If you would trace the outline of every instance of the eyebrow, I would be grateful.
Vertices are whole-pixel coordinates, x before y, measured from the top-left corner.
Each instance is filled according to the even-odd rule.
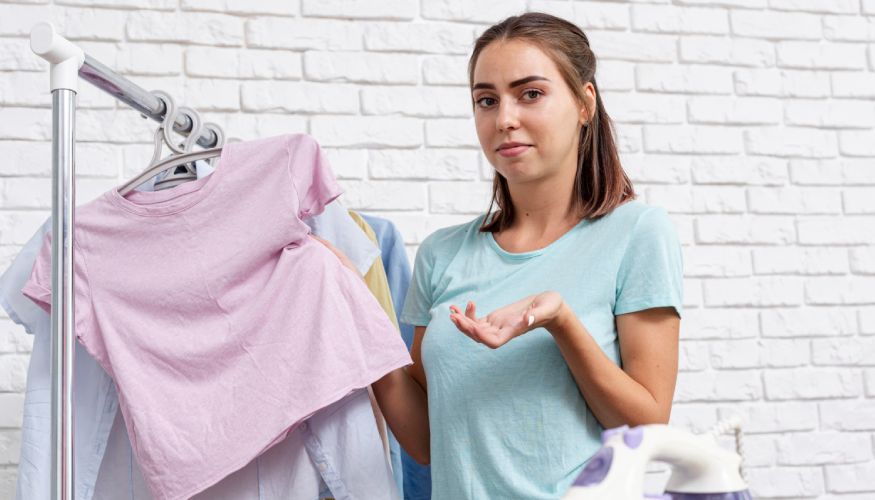
[[[510,83],[510,89],[533,81],[550,81],[548,78],[540,76],[534,75],[519,79],[514,81]],[[472,88],[472,90],[485,89],[495,89],[495,85],[488,83],[476,83]]]

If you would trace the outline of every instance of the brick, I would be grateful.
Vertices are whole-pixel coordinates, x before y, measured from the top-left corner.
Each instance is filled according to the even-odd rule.
[[[525,2],[521,0],[504,1],[494,0],[486,0],[479,2],[467,2],[463,0],[447,0],[439,2],[423,2],[421,14],[423,18],[467,22],[486,23],[491,24],[512,15],[517,15],[525,10]]]
[[[750,486],[751,493],[753,498],[789,497],[814,497],[824,492],[824,484],[822,470],[818,467],[756,467],[745,470],[746,478]]]
[[[777,277],[754,277],[752,278],[735,278],[713,279],[704,281],[704,294],[706,306],[729,307],[743,306],[748,307],[767,307],[801,305],[803,297],[803,283],[799,278]]]
[[[250,49],[246,50],[205,47],[191,47],[186,50],[185,57],[185,68],[188,76],[205,77],[251,79],[297,80],[301,78],[303,73],[301,55],[287,50],[266,50]]]
[[[298,2],[289,2],[285,0],[260,0],[257,2],[252,2],[245,0],[182,0],[180,6],[183,11],[195,11],[229,13],[248,15],[259,14],[270,14],[282,16],[292,16],[298,14]]]
[[[745,339],[747,340],[710,341],[710,366],[719,369],[730,369],[772,367],[790,367],[806,365],[810,358],[809,342],[805,340],[765,340]]]
[[[619,61],[600,61],[595,77],[600,91],[630,91],[635,89],[634,63]]]
[[[728,34],[729,26],[727,12],[722,9],[652,5],[632,5],[632,14],[633,28],[637,31],[663,33],[698,34]]]
[[[872,188],[849,188],[842,191],[844,212],[850,214],[875,214],[875,198]]]
[[[204,111],[236,111],[241,109],[240,102],[240,84],[235,81],[209,78],[205,79],[186,79],[183,88],[182,102],[200,112],[202,117],[206,117]]]
[[[749,276],[752,272],[750,250],[743,248],[696,246],[683,248],[684,275],[694,277],[728,277]]]
[[[614,131],[616,135],[616,144],[618,152],[621,156],[626,156],[641,152],[643,151],[642,141],[643,127],[638,125],[631,125],[627,124],[619,128],[615,127]]]
[[[871,369],[864,371],[866,395],[870,397],[875,396],[875,370]]]
[[[755,185],[777,186],[786,184],[788,180],[788,161],[778,158],[747,156],[744,161],[740,163],[737,158],[716,156],[712,157],[705,157],[696,155],[691,161],[692,181],[697,184]]]
[[[747,152],[753,154],[786,157],[827,158],[836,156],[838,152],[838,142],[835,131],[812,129],[797,127],[785,127],[783,128],[769,128],[747,129],[744,133],[744,145]]]
[[[8,210],[4,210],[3,217],[0,217],[0,244],[5,245],[24,245],[38,228],[42,225],[50,213],[50,211],[44,210],[37,211],[31,210],[24,211]]]
[[[681,153],[714,154],[736,154],[741,152],[743,147],[741,131],[737,128],[713,126],[692,126],[682,127],[667,125],[646,125],[644,129],[644,150],[649,153]]]
[[[843,131],[839,132],[839,149],[843,155],[854,156],[875,157],[875,141],[872,141],[871,133],[870,129],[865,131]]]
[[[428,146],[441,147],[464,148],[480,148],[473,119],[429,119],[425,124],[426,143]]]
[[[758,371],[750,370],[746,371],[704,372],[679,372],[675,400],[681,402],[709,402],[732,401],[748,401],[758,399],[762,396],[762,386]]]
[[[824,468],[827,486],[830,492],[840,493],[857,492],[872,492],[875,488],[871,479],[875,476],[875,462],[869,462],[871,463],[847,465],[828,465]]]
[[[363,113],[376,115],[399,114],[405,116],[434,117],[470,117],[472,113],[471,104],[471,95],[467,88],[445,87],[369,87],[361,91]]]
[[[875,41],[875,23],[872,19],[856,15],[823,16],[823,31],[825,39],[837,41]]]
[[[25,392],[26,384],[29,356],[20,354],[0,354],[0,391],[5,392]]]
[[[25,178],[10,178],[0,179],[0,194],[3,204],[3,209],[29,209],[34,208],[51,209],[52,203],[52,182],[50,178]]]
[[[768,67],[775,65],[776,58],[774,44],[770,41],[751,39],[729,39],[722,37],[700,36],[684,36],[679,40],[680,56],[680,61],[686,63],[731,65],[735,66]]]
[[[720,215],[706,215],[698,218],[695,223],[696,235],[696,242],[706,244],[775,244],[782,245],[795,242],[796,238],[796,232],[792,217],[778,216]]]
[[[692,159],[690,155],[650,155],[648,156],[630,156],[623,159],[623,168],[635,184],[639,183],[656,184],[689,184]]]
[[[566,0],[530,0],[528,3],[529,10],[533,12],[542,12],[566,19],[572,20],[574,16],[574,11],[573,4]]]
[[[773,247],[753,249],[753,268],[755,273],[760,275],[777,274],[832,275],[842,275],[848,272],[848,258],[846,250],[842,248],[814,247],[805,248],[795,247]]]
[[[329,148],[324,150],[331,166],[332,171],[338,179],[362,179],[366,177],[369,158],[368,150],[334,149]]]
[[[694,279],[690,278],[691,279],[685,279],[683,283],[683,306],[688,309],[693,308],[700,307],[702,303],[702,289],[701,280]]]
[[[856,14],[859,12],[859,0],[836,0],[828,2],[824,2],[817,0],[769,0],[769,7],[775,10],[794,11],[799,12],[799,11],[819,13]]]
[[[680,124],[684,122],[684,103],[683,98],[676,96],[635,94],[631,93],[616,93],[603,91],[601,96],[606,109],[610,110],[610,115],[615,123],[669,123]]]
[[[750,187],[748,191],[748,207],[752,213],[773,214],[837,214],[842,212],[842,198],[840,190],[825,188],[771,187]]]
[[[819,403],[819,408],[821,427],[828,430],[847,431],[875,431],[875,400],[861,400],[841,401],[835,400]]]
[[[862,388],[862,379],[859,372],[845,369],[809,368],[796,368],[792,369],[764,371],[763,375],[767,400],[801,400],[812,399],[853,398],[860,395]]]
[[[9,71],[39,71],[43,73],[47,71],[49,66],[47,62],[41,58],[35,57],[29,47],[29,39],[0,39],[0,70]],[[48,92],[48,77],[46,76],[45,84]]]
[[[182,73],[183,63],[183,49],[178,45],[155,43],[157,44],[125,43],[120,46],[113,69],[121,73],[131,75],[176,75]]]
[[[875,304],[875,296],[872,292],[875,278],[850,276],[852,277],[812,277],[807,280],[805,286],[805,300],[807,304],[816,305],[870,304]]]
[[[429,56],[422,59],[423,77],[423,82],[430,85],[468,85],[468,76],[467,69],[468,59],[464,56]]]
[[[875,335],[875,307],[871,307],[867,308],[861,308],[859,311],[859,315],[860,333],[864,335]]]
[[[767,0],[675,0],[675,3],[682,5],[700,5],[713,7],[717,6],[736,7],[740,8],[761,9],[765,8],[767,5]]]
[[[359,50],[363,48],[363,28],[360,23],[349,21],[313,19],[288,19],[272,17],[250,19],[245,26],[246,41],[248,47],[287,49],[298,50]]]
[[[645,34],[605,31],[587,31],[591,47],[599,61],[616,60],[650,63],[667,63],[674,62],[677,58],[677,48],[676,37],[671,35]]]
[[[862,0],[862,12],[865,14],[875,14],[875,0]]]
[[[682,340],[679,345],[679,371],[700,371],[708,369],[709,365],[709,361],[708,357],[709,353],[708,346],[706,342]]]
[[[20,428],[22,424],[23,407],[24,399],[24,394],[20,393],[0,393],[0,428]]]
[[[738,95],[747,96],[776,96],[810,98],[826,97],[830,95],[830,76],[828,72],[819,71],[783,70],[771,68],[767,69],[741,69],[734,72],[735,91]]]
[[[318,83],[258,81],[241,84],[241,102],[243,110],[249,112],[258,112],[267,111],[274,112],[285,111],[298,113],[357,114],[360,108],[358,88],[352,85],[340,84],[324,84]]]
[[[821,16],[803,13],[765,12],[760,11],[732,10],[730,14],[730,21],[733,34],[738,36],[771,39],[786,39],[819,40],[822,36]]]
[[[690,186],[655,186],[646,189],[648,203],[658,205],[673,213],[743,213],[745,209],[745,193],[742,188],[722,186],[702,186],[694,188]]]
[[[491,196],[491,183],[481,182],[431,182],[429,186],[429,209],[431,213],[439,213],[482,214],[488,209]]]
[[[402,212],[394,213],[387,214],[403,234],[405,242],[410,245],[419,244],[429,235],[438,229],[468,222],[472,219],[469,215],[461,215],[439,214],[428,216],[424,214],[407,212],[407,213]]]
[[[875,366],[875,338],[870,337],[864,338],[817,339],[812,342],[813,364],[823,366]]]
[[[345,189],[344,204],[348,209],[363,210],[422,210],[426,208],[426,187],[423,183],[415,182],[391,181],[341,181],[342,185]]]
[[[302,0],[302,12],[305,16],[316,17],[333,17],[348,18],[410,20],[416,17],[419,10],[418,2],[414,0],[386,0],[377,3],[365,0]]]
[[[875,98],[875,74],[867,73],[841,72],[835,72],[831,74],[832,91],[832,95],[836,97],[857,98]]]
[[[681,323],[681,339],[694,339],[698,340],[719,339],[725,340],[732,339],[752,338],[758,336],[759,331],[757,313],[751,310],[710,308],[706,310],[693,310],[685,311],[684,319]]]
[[[320,81],[335,82],[383,83],[410,84],[418,83],[419,75],[419,66],[415,55],[354,52],[320,52],[312,51],[304,54],[304,74],[308,79]]]
[[[244,22],[241,18],[227,15],[200,13],[181,13],[171,16],[158,12],[140,10],[128,13],[125,25],[128,39],[133,41],[156,42],[178,42],[202,45],[221,46],[242,46],[244,42]]]
[[[21,432],[18,430],[0,430],[0,465],[17,465],[19,460],[21,445]],[[7,498],[12,498],[11,496]]]
[[[864,101],[842,100],[835,100],[829,104],[818,101],[793,101],[785,103],[784,115],[786,124],[824,128],[862,128],[867,129],[875,127],[875,104]]]
[[[717,417],[717,411],[714,405],[710,403],[702,404],[674,404],[671,409],[670,421],[670,425],[698,433],[709,431],[718,422]]]
[[[6,140],[51,141],[52,114],[44,109],[21,108],[2,106],[0,110],[0,135]]]
[[[6,319],[6,311],[0,311],[3,317],[0,321],[0,353],[19,353],[26,354],[31,353],[34,336],[25,332],[24,328],[8,319]],[[9,255],[6,261],[8,262],[4,268],[8,267],[12,260],[21,250],[16,246],[13,254]]]
[[[631,27],[630,20],[630,13],[628,5],[594,2],[581,3],[575,2],[573,4],[574,15],[564,18],[571,19],[584,30],[627,30]]]
[[[418,149],[416,150],[379,150],[371,152],[368,163],[368,168],[371,178],[375,179],[464,180],[473,180],[477,178],[478,170],[478,153],[470,150],[436,149]]]
[[[818,424],[818,416],[815,405],[805,402],[756,402],[752,403],[744,403],[722,406],[718,410],[720,419],[724,419],[737,416],[742,419],[743,433],[748,434],[770,433],[796,431],[810,431],[816,429]]]
[[[471,51],[475,38],[475,32],[471,27],[445,23],[373,23],[365,27],[364,34],[364,42],[366,50],[377,51],[418,52],[431,53],[445,55],[454,54],[467,55]]]
[[[856,274],[875,274],[875,247],[866,247],[862,248],[854,248],[850,249],[850,262],[852,271]]]
[[[849,245],[858,244],[875,244],[875,218],[868,216],[845,216],[843,217],[825,217],[800,219],[796,223],[800,244],[822,245],[829,244]]]
[[[777,63],[778,67],[813,69],[839,70],[844,69],[866,69],[866,47],[859,44],[847,43],[827,43],[788,41],[777,43]]]
[[[140,9],[163,10],[172,10],[177,8],[177,2],[173,0],[93,0],[64,0],[60,3],[71,5],[84,5],[90,7],[106,7],[118,9]]]
[[[755,98],[697,97],[688,98],[687,103],[688,116],[690,123],[719,124],[779,124],[782,120],[782,104],[780,100],[769,98]]]
[[[231,113],[227,114],[216,114],[216,121],[223,124],[226,131],[240,131],[239,135],[235,134],[229,137],[237,140],[252,139],[272,136],[281,132],[290,133],[304,132],[308,130],[306,117],[288,113],[277,114],[265,113],[252,114],[240,113]],[[322,137],[317,136],[321,144]]]
[[[787,337],[792,338],[807,337],[846,336],[851,335],[857,331],[856,321],[852,310],[838,308],[814,309],[768,309],[760,312],[761,326],[763,337]]]
[[[52,97],[41,92],[35,92],[34,89],[48,88],[48,78],[47,74],[31,72],[5,72],[0,74],[0,105],[12,107],[32,107],[51,108]]]
[[[366,117],[350,116],[346,117],[316,116],[311,119],[310,131],[325,146],[364,147],[420,147],[423,143],[423,134],[422,121],[414,118],[388,117]]]
[[[636,70],[636,88],[640,91],[697,94],[731,94],[733,90],[733,75],[731,69],[711,66],[696,65],[671,66],[655,64],[639,64]]]

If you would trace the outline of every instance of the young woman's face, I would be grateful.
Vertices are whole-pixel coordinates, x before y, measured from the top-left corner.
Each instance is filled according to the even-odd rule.
[[[553,175],[566,169],[576,169],[577,152],[580,129],[587,116],[584,106],[577,101],[552,59],[538,47],[523,40],[491,42],[480,54],[475,67],[472,90],[475,122],[480,143],[487,158],[497,171],[511,184],[534,181]]]

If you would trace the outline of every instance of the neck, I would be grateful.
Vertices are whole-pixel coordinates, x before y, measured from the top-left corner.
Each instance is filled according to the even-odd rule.
[[[579,222],[580,218],[575,209],[572,198],[575,170],[569,169],[561,175],[524,184],[508,184],[515,212],[512,228],[525,231],[532,230],[545,233],[560,228],[566,228]]]

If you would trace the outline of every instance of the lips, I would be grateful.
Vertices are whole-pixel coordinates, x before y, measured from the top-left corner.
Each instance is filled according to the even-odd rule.
[[[526,152],[532,145],[522,143],[514,142],[507,142],[502,144],[497,148],[497,152],[502,156],[509,157],[513,157],[518,156]]]

